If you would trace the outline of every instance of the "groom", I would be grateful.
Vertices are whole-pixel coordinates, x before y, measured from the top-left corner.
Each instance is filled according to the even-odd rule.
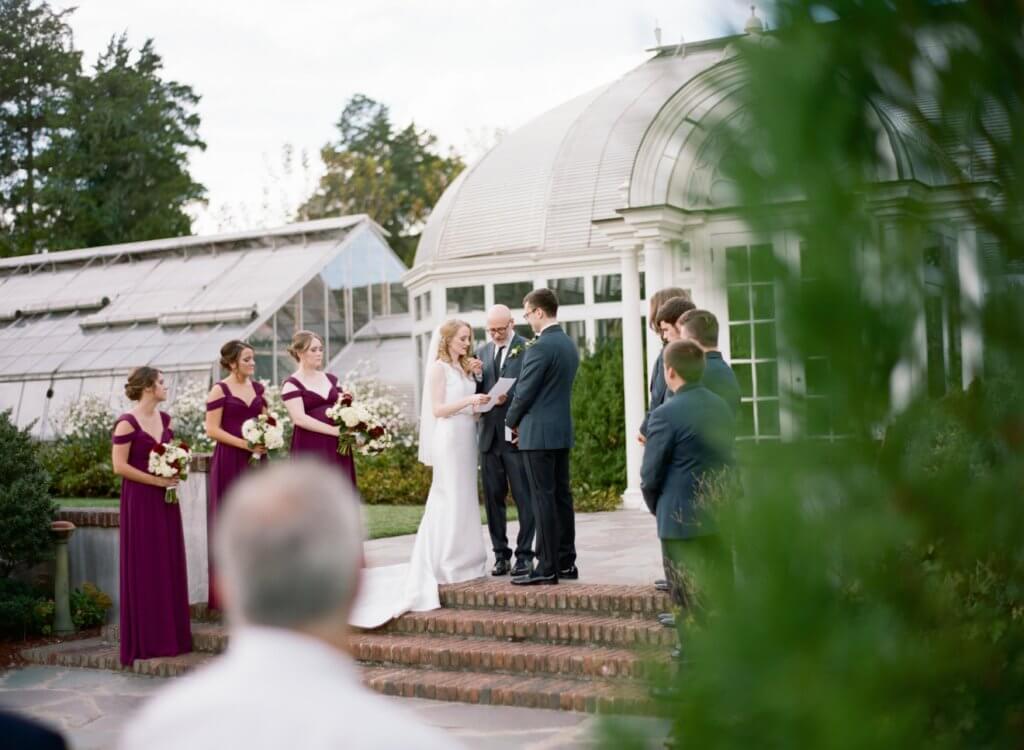
[[[526,575],[532,570],[534,525],[533,512],[525,467],[519,449],[506,439],[507,395],[502,395],[491,410],[482,414],[480,421],[479,440],[480,460],[487,522],[495,558],[492,576],[508,575],[512,555],[507,536],[507,495],[510,490],[518,511],[519,527],[515,551],[515,565],[511,570],[512,576]],[[477,393],[488,393],[501,377],[519,378],[526,348],[526,341],[514,331],[511,312],[506,305],[495,305],[487,313],[487,328],[491,341],[478,350],[477,357],[482,363],[482,376],[477,385]]]
[[[531,574],[513,578],[514,585],[558,584],[559,579],[576,579],[580,576],[576,565],[574,509],[570,488],[570,451],[574,441],[571,408],[572,385],[580,361],[575,344],[557,323],[558,299],[550,289],[534,289],[524,298],[525,318],[537,336],[526,345],[521,374],[506,419],[507,425],[512,429],[525,463],[536,526],[537,566]]]

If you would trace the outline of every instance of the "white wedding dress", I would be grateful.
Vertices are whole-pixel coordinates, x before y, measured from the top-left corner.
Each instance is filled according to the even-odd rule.
[[[440,608],[438,584],[462,582],[484,576],[486,572],[486,554],[480,518],[477,485],[477,444],[475,418],[468,408],[450,417],[436,419],[432,432],[433,478],[409,563],[363,569],[359,592],[349,619],[351,625],[363,628],[375,628],[408,611],[425,611]],[[445,375],[445,403],[450,403],[475,393],[475,381],[450,364],[443,364]]]

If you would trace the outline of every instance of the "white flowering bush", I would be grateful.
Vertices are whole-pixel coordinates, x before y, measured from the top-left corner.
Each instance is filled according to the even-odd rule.
[[[206,401],[209,387],[203,380],[191,379],[180,383],[169,410],[173,422],[172,427],[176,436],[188,442],[194,452],[208,453],[213,451],[214,443],[206,434],[205,429]]]
[[[116,414],[108,399],[91,393],[63,405],[54,417],[57,439],[39,446],[39,457],[50,477],[50,494],[60,497],[117,497],[122,480],[113,473],[111,458],[111,436]]]
[[[109,439],[116,415],[108,399],[94,394],[88,394],[65,404],[55,420],[59,435],[69,438],[93,438],[99,436]]]

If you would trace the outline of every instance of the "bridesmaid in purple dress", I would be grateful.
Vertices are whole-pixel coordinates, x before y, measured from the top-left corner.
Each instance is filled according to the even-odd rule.
[[[336,375],[322,372],[323,358],[323,342],[317,335],[309,331],[298,331],[293,337],[292,345],[288,349],[290,355],[298,362],[299,366],[295,373],[282,384],[282,398],[294,425],[291,446],[291,455],[313,455],[332,465],[338,466],[355,487],[356,481],[354,462],[351,455],[340,455],[337,450],[339,429],[325,414],[326,410],[335,404],[340,393]]]
[[[245,342],[234,340],[224,345],[220,352],[220,366],[230,374],[223,380],[215,383],[207,397],[205,427],[206,433],[216,444],[212,459],[208,481],[207,526],[209,573],[208,608],[221,610],[213,564],[212,543],[216,521],[224,497],[234,481],[251,467],[250,458],[254,453],[261,455],[261,461],[265,460],[265,449],[261,447],[250,449],[242,434],[242,425],[248,419],[257,417],[266,410],[263,385],[252,380],[255,370],[255,351]]]
[[[165,489],[177,485],[177,481],[148,474],[148,456],[153,445],[171,440],[170,416],[156,408],[168,396],[161,372],[149,367],[138,367],[130,374],[125,389],[126,396],[139,405],[117,418],[113,435],[112,462],[115,473],[123,477],[120,507],[120,662],[129,667],[134,660],[181,654],[191,650],[191,638],[185,546],[179,505],[164,502]]]

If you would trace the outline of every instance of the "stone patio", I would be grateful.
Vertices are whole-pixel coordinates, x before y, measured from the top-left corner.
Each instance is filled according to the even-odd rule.
[[[638,710],[644,666],[628,648],[662,649],[671,638],[671,631],[658,629],[651,615],[666,604],[650,583],[661,574],[660,554],[652,518],[644,511],[620,511],[576,516],[579,581],[524,591],[495,578],[451,588],[442,598],[446,609],[393,621],[389,627],[356,637],[366,682],[402,710],[411,710],[424,720],[448,730],[470,748],[569,748],[594,746],[599,719],[593,712],[621,705]],[[121,728],[134,712],[167,679],[146,674],[177,674],[214,657],[227,644],[227,633],[216,622],[195,625],[196,653],[158,664],[159,659],[136,663],[138,674],[117,670],[115,644],[97,638],[95,643],[81,641],[34,656],[42,664],[0,675],[0,707],[23,712],[63,729],[75,748],[113,748]],[[367,564],[374,566],[405,561],[412,547],[412,535],[366,542]],[[655,736],[663,735],[658,719],[635,717]],[[412,651],[404,640],[421,640]],[[514,538],[516,524],[510,522],[509,537]]]

